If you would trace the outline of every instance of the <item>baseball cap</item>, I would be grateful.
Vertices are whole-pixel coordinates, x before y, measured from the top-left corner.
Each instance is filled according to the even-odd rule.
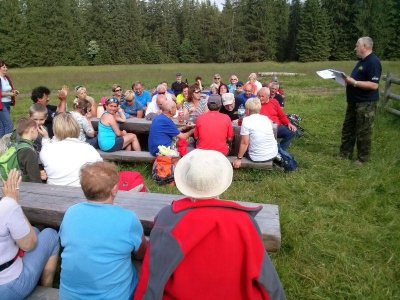
[[[242,81],[238,81],[236,84],[236,86],[244,86],[244,85]]]
[[[232,93],[227,93],[222,95],[222,100],[224,107],[225,105],[229,105],[233,104],[234,100],[234,94]]]
[[[176,76],[181,76],[181,73],[176,73]]]
[[[217,109],[221,107],[222,106],[221,97],[220,95],[210,95],[210,97],[208,99],[208,104],[211,109]]]

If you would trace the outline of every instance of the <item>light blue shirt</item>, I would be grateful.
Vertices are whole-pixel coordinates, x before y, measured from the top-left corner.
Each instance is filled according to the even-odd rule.
[[[131,253],[139,248],[143,231],[142,225],[134,212],[111,204],[100,204],[88,202],[84,202],[71,206],[65,213],[59,232],[61,244],[64,248],[62,255],[60,290],[60,299],[131,299],[138,281],[136,272],[131,260]]]
[[[12,88],[8,80],[4,77],[0,77],[1,85],[2,94],[3,93],[7,93],[12,91]],[[2,98],[1,96],[1,101],[4,102],[11,102],[11,96],[3,96]]]
[[[152,98],[150,92],[143,90],[141,95],[138,95],[135,91],[135,101],[139,102],[143,107],[147,107],[147,103],[150,102],[151,102]]]

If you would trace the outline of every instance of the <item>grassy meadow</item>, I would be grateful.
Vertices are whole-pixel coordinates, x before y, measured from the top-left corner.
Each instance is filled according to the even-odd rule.
[[[241,64],[184,64],[37,68],[9,69],[15,88],[22,92],[17,101],[17,105],[12,111],[13,119],[26,114],[31,103],[29,92],[37,85],[47,85],[52,91],[50,104],[57,104],[56,91],[64,84],[69,85],[71,92],[76,85],[82,84],[87,87],[88,94],[97,100],[111,94],[111,84],[118,83],[126,90],[137,80],[142,81],[147,89],[155,87],[161,80],[174,81],[176,72],[180,72],[192,84],[196,75],[202,76],[204,85],[210,84],[215,73],[221,74],[223,82],[227,83],[231,74],[237,75],[244,82],[251,72],[293,72],[306,74],[295,76],[278,76],[286,95],[285,113],[298,113],[302,119],[301,125],[311,133],[294,140],[288,150],[293,154],[300,166],[292,173],[283,173],[279,171],[235,170],[233,184],[220,198],[279,205],[282,237],[281,252],[270,255],[280,276],[288,299],[400,299],[400,146],[400,117],[378,109],[374,130],[371,162],[361,167],[352,166],[352,161],[339,159],[335,156],[339,150],[341,131],[346,105],[344,88],[332,80],[322,80],[314,71],[330,68],[338,69],[350,74],[355,62],[348,62],[291,63],[281,64],[272,62]],[[152,192],[179,194],[175,187],[158,186],[151,181],[151,166],[146,164],[121,164],[120,169],[137,169],[144,175],[146,183]],[[382,62],[384,75],[390,70],[394,77],[400,78],[400,61],[394,62]],[[400,86],[393,86],[392,92],[400,94]],[[68,98],[70,104],[73,99],[72,92]],[[386,83],[381,79],[381,91]],[[400,104],[390,104],[400,110]],[[261,81],[269,81],[270,77]]]

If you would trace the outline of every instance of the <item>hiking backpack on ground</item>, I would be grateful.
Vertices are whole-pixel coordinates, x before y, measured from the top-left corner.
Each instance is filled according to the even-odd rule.
[[[173,157],[169,156],[157,155],[152,168],[152,177],[155,182],[160,185],[167,184],[171,185],[175,185],[174,178],[174,172],[176,165],[179,160],[179,157]]]

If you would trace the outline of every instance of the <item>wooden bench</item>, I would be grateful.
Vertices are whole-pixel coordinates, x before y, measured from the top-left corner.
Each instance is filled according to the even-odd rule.
[[[59,290],[55,288],[46,287],[40,286],[36,286],[36,287],[33,291],[25,300],[58,300],[59,298]]]
[[[63,218],[65,211],[72,205],[86,200],[85,199],[81,188],[49,185],[23,182],[20,187],[21,198],[20,203],[28,219],[34,224],[41,224],[46,226],[59,227]],[[140,220],[144,229],[145,234],[149,235],[153,225],[154,218],[163,206],[169,205],[174,200],[182,198],[182,195],[147,193],[138,193],[119,191],[115,199],[115,205],[119,205],[134,211]],[[264,207],[255,218],[259,225],[266,250],[271,252],[275,252],[279,251],[281,243],[281,238],[279,216],[279,209],[277,205],[269,204],[260,204]],[[245,205],[260,205],[255,203],[249,203],[237,201]]]
[[[149,163],[153,163],[155,159],[149,152],[143,151],[124,151],[124,150],[112,152],[106,152],[98,150],[99,154],[104,160],[111,161],[128,162]],[[258,169],[269,170],[273,169],[273,164],[272,160],[266,162],[260,163],[256,163],[246,158],[243,158],[241,168],[253,168]],[[228,160],[232,163],[236,157],[234,156],[227,156]]]

